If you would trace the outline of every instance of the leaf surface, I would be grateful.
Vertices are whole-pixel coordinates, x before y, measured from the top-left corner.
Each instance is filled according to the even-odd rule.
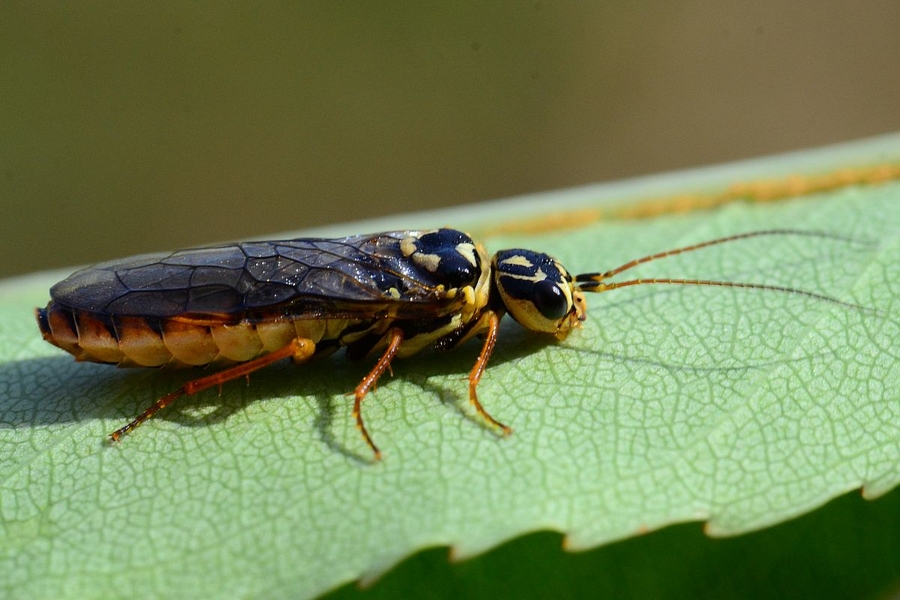
[[[0,593],[36,597],[313,596],[355,578],[373,578],[417,550],[447,544],[458,558],[476,554],[529,531],[563,531],[568,549],[584,549],[679,522],[704,520],[711,535],[733,535],[785,521],[856,487],[873,497],[892,489],[900,476],[900,372],[895,341],[900,338],[900,183],[850,187],[778,205],[733,204],[717,211],[601,224],[548,234],[488,239],[488,248],[526,247],[554,254],[573,272],[604,270],[643,255],[737,232],[786,227],[841,233],[853,241],[785,236],[748,240],[643,265],[632,274],[748,281],[799,288],[872,309],[850,308],[794,294],[725,288],[642,286],[589,296],[586,325],[559,344],[507,323],[478,393],[487,410],[516,431],[502,439],[480,421],[467,404],[465,378],[479,351],[474,343],[447,354],[424,354],[399,362],[364,404],[366,422],[385,458],[375,465],[352,423],[349,393],[371,365],[332,357],[308,366],[277,365],[253,376],[249,387],[238,382],[179,402],[114,447],[104,437],[191,376],[191,372],[131,371],[75,362],[41,340],[30,312],[46,302],[51,275],[6,284],[0,297],[0,539]]]

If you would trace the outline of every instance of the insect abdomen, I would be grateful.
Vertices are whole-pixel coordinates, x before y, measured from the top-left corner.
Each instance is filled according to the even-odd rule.
[[[243,362],[284,347],[298,336],[316,343],[347,327],[348,320],[289,320],[254,323],[243,321],[230,325],[224,324],[202,325],[172,319],[150,320],[138,317],[125,317],[105,318],[89,312],[71,310],[52,302],[44,309],[37,309],[36,315],[44,340],[74,355],[76,360],[115,364],[124,367],[182,367]]]

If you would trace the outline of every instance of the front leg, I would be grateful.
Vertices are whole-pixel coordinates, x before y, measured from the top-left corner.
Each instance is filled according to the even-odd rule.
[[[504,436],[511,434],[512,429],[494,418],[484,409],[477,396],[477,386],[480,381],[496,343],[499,333],[499,326],[504,313],[493,310],[485,310],[478,319],[467,326],[455,331],[439,340],[435,345],[436,349],[443,351],[454,348],[477,336],[484,336],[484,342],[478,358],[468,377],[469,383],[469,401],[479,415],[493,427],[500,430]]]

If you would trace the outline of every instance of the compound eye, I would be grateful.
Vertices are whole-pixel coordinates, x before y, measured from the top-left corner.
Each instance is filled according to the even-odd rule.
[[[535,306],[544,317],[550,320],[558,320],[563,318],[569,311],[569,302],[560,287],[551,281],[547,280],[543,280],[533,284],[532,301]]]

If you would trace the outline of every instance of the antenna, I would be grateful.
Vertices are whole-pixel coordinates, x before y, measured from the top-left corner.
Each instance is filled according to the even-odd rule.
[[[579,289],[585,292],[604,292],[629,286],[655,284],[711,286],[767,290],[795,294],[817,299],[848,307],[866,310],[873,310],[856,304],[845,302],[830,296],[784,286],[753,283],[695,279],[669,278],[640,278],[618,282],[606,282],[607,279],[645,263],[718,245],[755,237],[782,235],[792,235],[831,239],[849,242],[859,241],[846,236],[824,232],[789,229],[773,229],[737,234],[662,252],[635,259],[609,271],[579,274],[574,277]]]

